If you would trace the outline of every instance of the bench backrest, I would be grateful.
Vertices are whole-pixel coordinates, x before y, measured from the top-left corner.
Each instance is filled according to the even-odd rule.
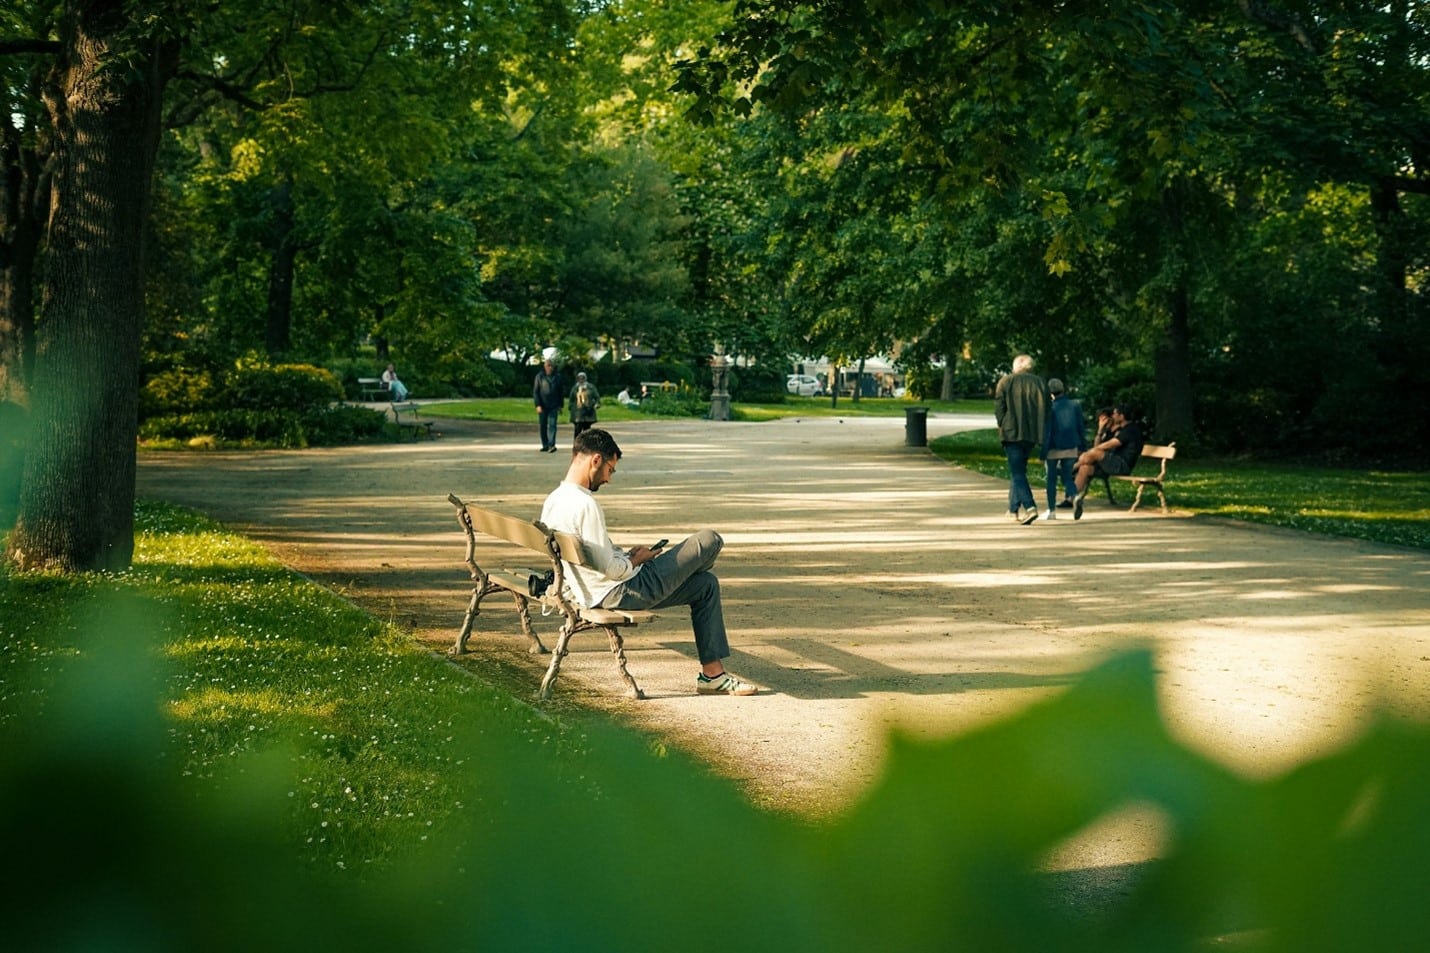
[[[1166,478],[1167,462],[1175,457],[1176,453],[1175,441],[1166,445],[1144,445],[1141,451],[1141,458],[1150,458],[1160,461],[1160,469],[1156,479],[1160,481]]]
[[[538,521],[520,519],[487,508],[464,502],[449,494],[449,501],[467,513],[475,531],[510,542],[545,555],[549,552],[546,544],[548,529]],[[585,566],[587,562],[583,545],[577,536],[562,532],[552,532],[562,559],[571,564]]]
[[[1167,445],[1144,445],[1141,451],[1141,456],[1166,460],[1173,459],[1176,454],[1175,442]]]

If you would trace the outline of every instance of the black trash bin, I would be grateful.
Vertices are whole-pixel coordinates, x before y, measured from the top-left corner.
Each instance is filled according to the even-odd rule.
[[[906,429],[905,446],[912,447],[923,447],[927,445],[927,407],[908,407],[904,410],[906,414]]]

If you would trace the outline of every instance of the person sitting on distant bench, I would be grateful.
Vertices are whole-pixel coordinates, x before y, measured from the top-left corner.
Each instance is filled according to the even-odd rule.
[[[1074,520],[1080,519],[1088,486],[1095,477],[1121,476],[1130,475],[1140,456],[1143,443],[1142,433],[1135,421],[1135,413],[1123,404],[1112,407],[1110,422],[1113,435],[1103,439],[1078,457],[1074,479],[1077,492],[1074,502]]]
[[[393,400],[397,402],[407,401],[408,389],[397,377],[394,364],[389,362],[381,377],[384,388],[389,390]]]
[[[630,395],[629,387],[622,389],[618,394],[616,399],[622,406],[630,406],[637,405],[639,402]]]

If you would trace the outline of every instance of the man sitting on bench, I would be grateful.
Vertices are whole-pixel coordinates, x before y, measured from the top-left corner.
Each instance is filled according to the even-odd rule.
[[[689,605],[701,670],[696,685],[697,694],[754,695],[759,690],[724,670],[723,659],[730,654],[724,623],[719,581],[710,571],[724,543],[713,530],[704,529],[669,548],[637,546],[627,552],[615,547],[607,533],[603,510],[593,495],[613,477],[622,454],[612,436],[603,429],[591,428],[578,435],[573,442],[573,457],[563,482],[546,497],[540,520],[551,530],[574,534],[583,541],[591,567],[577,566],[563,561],[563,573],[571,599],[588,608],[651,610],[674,605]]]
[[[1135,412],[1125,405],[1117,405],[1112,408],[1111,426],[1112,436],[1101,440],[1078,457],[1074,479],[1077,492],[1074,502],[1074,520],[1081,518],[1088,485],[1097,477],[1130,475],[1140,456],[1143,444],[1142,433],[1135,421]]]

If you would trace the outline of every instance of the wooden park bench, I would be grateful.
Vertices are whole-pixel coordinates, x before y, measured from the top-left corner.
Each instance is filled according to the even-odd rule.
[[[359,377],[357,382],[362,392],[364,402],[377,402],[388,399],[389,395],[387,385],[379,378],[367,378]]]
[[[426,421],[415,419],[419,416],[420,405],[411,401],[404,402],[391,402],[390,407],[394,421],[400,429],[411,429],[414,439],[424,435],[431,439],[435,437],[433,430],[436,421]]]
[[[1164,491],[1168,462],[1176,456],[1175,442],[1165,445],[1146,445],[1142,448],[1139,460],[1151,458],[1160,461],[1160,469],[1155,476],[1120,475],[1110,476],[1098,472],[1103,480],[1109,503],[1116,505],[1109,482],[1113,479],[1130,482],[1137,486],[1137,492],[1133,503],[1128,512],[1135,511],[1140,503],[1144,490],[1150,486],[1155,488],[1159,499],[1162,513],[1167,513],[1167,505]]]
[[[463,654],[484,597],[500,590],[511,593],[530,654],[545,654],[547,650],[531,626],[530,606],[534,603],[545,611],[558,613],[563,619],[552,658],[538,693],[541,699],[548,698],[573,635],[594,628],[606,631],[618,672],[633,699],[646,697],[628,671],[620,629],[657,619],[652,612],[582,607],[565,596],[563,559],[573,565],[588,566],[584,545],[576,535],[552,531],[539,521],[516,518],[462,500],[449,493],[448,500],[455,507],[466,538],[465,562],[474,585],[468,608],[451,654]],[[539,568],[485,570],[476,562],[476,552],[479,536],[500,540],[519,548],[512,554],[531,561],[533,554],[540,557]],[[539,598],[530,594],[530,576],[540,576],[549,571],[553,579]]]

